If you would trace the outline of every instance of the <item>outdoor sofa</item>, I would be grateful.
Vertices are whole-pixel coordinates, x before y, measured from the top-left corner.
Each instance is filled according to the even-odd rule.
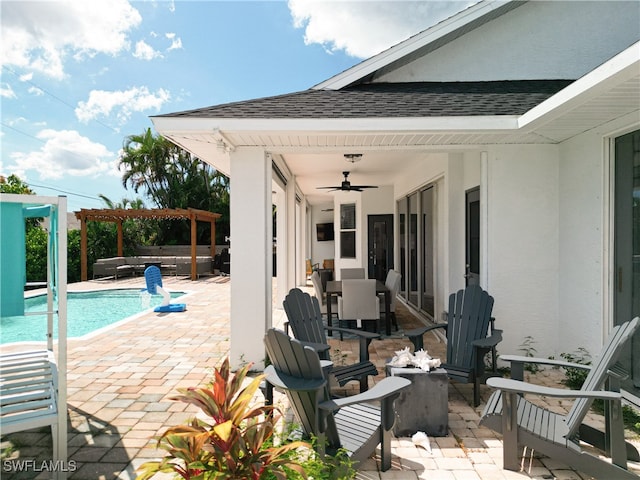
[[[93,278],[111,276],[115,278],[129,276],[142,275],[147,267],[151,265],[157,265],[163,274],[184,275],[191,275],[191,256],[132,256],[130,257],[115,257],[99,259],[93,266]],[[196,256],[196,270],[198,275],[204,274],[212,272],[212,258],[209,256]]]

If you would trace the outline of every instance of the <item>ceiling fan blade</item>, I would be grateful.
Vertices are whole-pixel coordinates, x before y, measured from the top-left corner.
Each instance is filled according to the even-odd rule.
[[[349,171],[343,172],[344,180],[340,186],[335,186],[317,187],[317,189],[327,189],[330,191],[349,191],[362,192],[363,189],[374,188],[378,188],[378,186],[368,185],[352,185],[348,180]]]

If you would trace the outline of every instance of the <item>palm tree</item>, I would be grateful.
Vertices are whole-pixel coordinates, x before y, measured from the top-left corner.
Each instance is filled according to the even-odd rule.
[[[120,160],[120,167],[125,168],[122,179],[124,188],[131,187],[137,193],[141,188],[158,208],[194,208],[223,214],[216,229],[218,239],[228,235],[229,195],[229,179],[208,164],[195,157],[163,137],[153,135],[150,128],[141,135],[133,135],[126,138]],[[189,242],[185,232],[189,232],[179,222],[166,222],[166,228],[161,229],[167,236],[163,241]]]
[[[175,145],[160,136],[153,136],[151,129],[147,129],[143,135],[133,135],[126,137],[123,147],[123,152],[120,158],[119,166],[125,169],[122,179],[123,185],[126,189],[129,184],[137,194],[141,187],[147,191],[143,192],[156,201],[165,183],[165,174],[167,165],[174,155]]]
[[[144,209],[145,207],[143,200],[139,198],[133,199],[122,198],[121,203],[115,202],[103,194],[98,194],[98,196],[109,209],[128,209],[126,208],[134,209]]]

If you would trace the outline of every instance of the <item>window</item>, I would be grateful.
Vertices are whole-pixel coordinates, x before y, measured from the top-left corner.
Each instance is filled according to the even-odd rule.
[[[355,204],[340,204],[340,252],[341,258],[356,258],[356,205]]]

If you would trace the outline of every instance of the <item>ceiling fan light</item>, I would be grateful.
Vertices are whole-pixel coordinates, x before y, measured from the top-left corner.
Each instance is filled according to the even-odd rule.
[[[344,154],[345,160],[353,164],[361,160],[362,156],[362,154],[356,153],[347,153],[349,154]]]

